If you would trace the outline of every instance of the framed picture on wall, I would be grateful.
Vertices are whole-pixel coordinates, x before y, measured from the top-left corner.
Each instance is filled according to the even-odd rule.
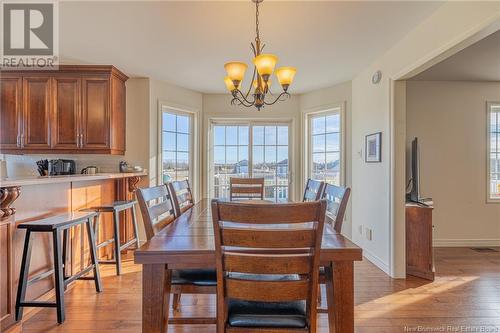
[[[381,156],[382,134],[381,132],[370,134],[365,136],[365,162],[370,163],[376,163],[382,161]]]

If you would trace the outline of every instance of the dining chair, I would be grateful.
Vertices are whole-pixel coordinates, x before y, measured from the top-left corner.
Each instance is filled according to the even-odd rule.
[[[317,314],[316,304],[321,242],[325,218],[326,200],[313,202],[260,205],[231,202],[220,202],[214,199],[212,203],[212,213],[216,251],[218,332],[235,332],[239,333],[266,332],[278,333],[293,332],[316,332]]]
[[[174,201],[171,194],[167,189],[166,184],[148,188],[139,188],[136,193],[144,224],[146,235],[148,242],[156,234],[171,223],[180,216],[175,213],[175,208]],[[180,296],[182,293],[193,294],[215,294],[217,281],[216,277],[216,273],[214,269],[184,269],[180,270],[172,270],[172,283],[171,292],[173,296],[172,306],[175,311],[179,309]]]
[[[341,231],[345,213],[350,195],[351,189],[348,187],[343,187],[330,184],[326,184],[322,196],[327,202],[327,223],[331,223],[333,227],[339,234]]]
[[[308,179],[306,185],[303,198],[303,202],[313,201],[317,201],[320,200],[321,196],[322,196],[325,183],[323,181],[319,181],[311,179]]]
[[[327,208],[326,221],[333,227],[336,232],[341,233],[343,221],[351,190],[349,187],[342,187],[330,184],[326,184],[321,198],[327,201]],[[319,281],[320,281],[319,285],[326,284],[327,279],[325,266],[320,267]],[[321,304],[321,288],[319,287],[318,296],[318,303]],[[318,312],[323,313],[327,313],[327,309],[318,309]]]
[[[242,178],[230,177],[230,201],[241,199],[257,199],[264,200],[264,178]]]
[[[176,216],[179,216],[188,209],[194,205],[194,201],[191,188],[187,179],[182,181],[172,181],[167,184],[169,192],[171,196],[174,209]]]

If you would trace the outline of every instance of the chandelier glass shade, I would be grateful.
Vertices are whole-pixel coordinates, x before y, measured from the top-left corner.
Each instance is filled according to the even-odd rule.
[[[229,62],[224,65],[227,75],[224,80],[227,89],[231,92],[232,96],[231,105],[241,105],[247,107],[256,107],[258,111],[266,105],[271,105],[289,98],[288,88],[293,81],[297,69],[293,67],[283,67],[275,69],[278,62],[278,57],[272,54],[263,54],[262,49],[266,46],[261,43],[259,29],[259,4],[264,0],[252,0],[256,5],[256,32],[255,43],[251,43],[251,47],[254,54],[253,62],[254,66],[252,81],[246,93],[241,92],[241,85],[248,67],[246,63],[234,61],[235,62]],[[270,89],[271,83],[270,78],[274,72],[283,90],[278,96],[274,96]],[[272,97],[268,98],[269,94]]]

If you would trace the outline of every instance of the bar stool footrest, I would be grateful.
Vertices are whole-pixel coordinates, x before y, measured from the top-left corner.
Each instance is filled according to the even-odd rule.
[[[68,277],[64,280],[64,284],[67,285],[72,282],[78,279],[81,279],[82,276],[87,274],[94,269],[94,265],[92,263],[91,265],[87,267],[81,271],[69,277]],[[94,279],[94,277],[91,278]]]
[[[108,245],[115,242],[113,238],[111,238],[96,245],[96,249],[99,249],[100,248]]]
[[[21,302],[20,301],[19,306],[24,307],[57,307],[57,303],[53,302],[37,301],[29,301],[27,302]]]
[[[137,243],[137,238],[136,240],[135,238],[131,240],[124,244],[120,246],[120,250],[126,249],[127,248],[131,246],[132,245]]]
[[[53,274],[54,274],[54,269],[53,269],[48,270],[48,271],[37,274],[27,281],[27,286],[28,286],[45,278]]]

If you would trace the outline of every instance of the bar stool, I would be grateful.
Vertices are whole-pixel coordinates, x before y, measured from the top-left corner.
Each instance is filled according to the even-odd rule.
[[[91,221],[98,216],[96,212],[74,212],[20,224],[16,227],[26,230],[18,288],[16,300],[16,320],[18,321],[22,319],[24,307],[57,307],[57,321],[59,324],[65,321],[64,298],[64,291],[67,285],[73,281],[78,279],[83,280],[94,280],[96,291],[101,292],[102,290],[97,258],[97,250],[95,244],[94,233],[92,229]],[[65,264],[66,260],[68,235],[68,229],[79,224],[84,224],[87,230],[91,260],[91,264],[81,271],[71,276],[66,276]],[[53,239],[53,252],[54,268],[50,270],[36,275],[28,279],[32,247],[31,234],[35,232],[48,232],[52,233]],[[54,274],[55,280],[56,302],[29,301],[25,301],[26,290],[29,285],[51,275]],[[93,277],[89,277],[83,276],[91,271],[93,269]],[[61,231],[63,231],[63,239],[61,240]],[[61,254],[61,242],[63,243]]]
[[[129,247],[136,242],[137,249],[139,246],[139,240],[135,206],[137,202],[136,200],[128,200],[126,201],[116,201],[110,204],[95,206],[82,210],[83,211],[99,213],[95,220],[94,227],[94,231],[97,235],[96,239],[99,239],[99,223],[101,213],[113,213],[113,237],[96,245],[97,249],[110,244],[114,243],[114,260],[99,260],[99,263],[104,264],[116,264],[116,274],[121,276],[121,250]],[[134,238],[123,245],[120,242],[120,228],[119,213],[131,208],[134,233]]]

